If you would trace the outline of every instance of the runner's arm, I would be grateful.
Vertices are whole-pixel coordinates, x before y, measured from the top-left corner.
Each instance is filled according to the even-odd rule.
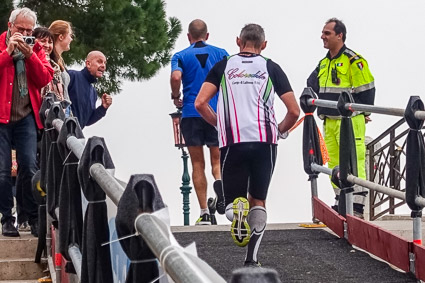
[[[291,91],[280,95],[280,98],[285,105],[287,109],[287,113],[282,121],[278,124],[278,129],[280,133],[284,133],[290,129],[296,122],[297,121],[300,114],[300,109],[296,100],[293,92]]]

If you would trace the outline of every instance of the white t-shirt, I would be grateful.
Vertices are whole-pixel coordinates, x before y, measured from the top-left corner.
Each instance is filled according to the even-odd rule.
[[[220,148],[239,143],[246,142],[261,142],[273,144],[277,144],[278,127],[273,106],[276,92],[280,96],[292,90],[286,75],[278,65],[269,59],[257,54],[248,54],[244,53],[231,56],[224,59],[215,65],[207,76],[206,81],[215,84],[219,90],[219,95],[217,107],[217,126],[219,137],[219,146]]]

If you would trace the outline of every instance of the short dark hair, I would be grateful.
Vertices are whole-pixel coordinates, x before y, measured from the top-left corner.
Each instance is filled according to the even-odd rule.
[[[188,31],[189,33],[195,41],[196,40],[205,39],[208,32],[207,26],[205,22],[199,19],[194,19],[189,25]]]
[[[325,23],[328,24],[333,22],[335,23],[334,30],[336,34],[343,34],[342,39],[344,43],[346,38],[346,33],[347,33],[345,24],[340,20],[336,18],[331,18]]]
[[[47,27],[38,27],[36,28],[35,28],[32,34],[32,36],[33,36],[37,39],[49,38],[53,43],[53,51],[54,49],[54,39],[52,34]],[[56,53],[52,51],[50,55],[49,54],[50,59],[57,63],[58,62],[57,57],[55,54]]]
[[[36,39],[49,38],[53,41],[53,36],[49,30],[48,28],[44,27],[39,27],[35,28],[32,34]]]
[[[245,46],[248,41],[253,43],[255,48],[260,48],[262,43],[265,41],[265,34],[264,30],[260,25],[251,23],[252,24],[246,24],[242,29],[239,37],[241,41],[242,46]]]

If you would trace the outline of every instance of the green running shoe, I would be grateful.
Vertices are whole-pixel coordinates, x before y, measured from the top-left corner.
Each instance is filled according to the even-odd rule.
[[[231,234],[234,241],[238,246],[242,247],[246,246],[249,242],[251,233],[249,225],[246,220],[249,212],[249,203],[247,199],[242,197],[238,197],[233,202],[233,220],[231,226]]]

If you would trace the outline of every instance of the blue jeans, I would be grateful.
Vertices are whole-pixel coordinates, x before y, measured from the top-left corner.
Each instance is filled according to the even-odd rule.
[[[32,192],[32,178],[37,169],[37,163],[36,159],[37,149],[37,128],[33,115],[29,114],[28,116],[16,122],[5,124],[0,124],[0,212],[2,215],[1,222],[2,224],[12,219],[13,200],[11,170],[11,157],[12,143],[16,151],[16,155],[18,166],[18,174],[16,184],[16,198],[18,205],[22,208],[22,212],[28,218],[30,223],[36,222],[38,217],[38,206],[34,199]]]

